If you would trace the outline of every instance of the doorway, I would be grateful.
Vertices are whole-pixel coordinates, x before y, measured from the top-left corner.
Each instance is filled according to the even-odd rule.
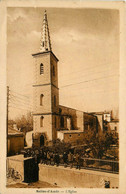
[[[40,137],[40,147],[43,146],[44,146],[44,136],[42,134]]]

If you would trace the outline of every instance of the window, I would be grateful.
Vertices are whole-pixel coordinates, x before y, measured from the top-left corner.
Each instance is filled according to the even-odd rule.
[[[40,65],[40,74],[44,74],[44,67],[42,63]]]
[[[43,104],[43,99],[44,95],[42,93],[40,96],[40,106],[44,105]]]
[[[42,115],[40,118],[40,127],[43,127],[43,121],[44,117]]]
[[[56,127],[56,115],[55,117],[55,129]]]
[[[60,123],[61,128],[65,127],[64,126],[64,118],[65,117],[61,116]]]
[[[56,106],[56,96],[54,96],[54,106]]]
[[[55,76],[55,68],[53,64],[53,76]]]

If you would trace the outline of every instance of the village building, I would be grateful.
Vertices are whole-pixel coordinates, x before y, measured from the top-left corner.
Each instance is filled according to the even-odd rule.
[[[8,140],[7,145],[7,154],[8,156],[13,155],[19,153],[23,148],[24,150],[24,134],[18,130],[16,128],[15,124],[11,125],[9,123],[8,128],[8,135],[7,142]]]

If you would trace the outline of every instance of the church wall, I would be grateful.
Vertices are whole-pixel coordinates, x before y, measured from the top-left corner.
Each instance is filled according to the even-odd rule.
[[[97,115],[98,128],[98,132],[103,132],[103,115],[102,114],[100,115],[97,114],[96,117]]]
[[[96,116],[86,113],[84,113],[84,131],[93,130],[97,131],[97,120]]]
[[[72,109],[68,107],[62,106],[60,104],[59,109],[61,109],[60,117],[63,116],[64,116],[65,124],[65,128],[67,128],[67,117],[70,117],[71,119],[71,130],[74,129],[78,129],[77,126],[77,117],[76,110],[74,109]]]
[[[58,115],[52,115],[52,135],[53,139],[56,139],[57,137],[57,131],[59,124],[58,126],[59,119]]]
[[[78,111],[77,109],[76,113],[77,117],[77,128],[82,131],[84,131],[84,127],[83,118],[83,112],[82,111]]]
[[[45,133],[47,138],[48,139],[52,140],[52,115],[50,114],[51,115],[34,115],[34,130],[33,128],[34,132],[38,132]],[[40,120],[41,116],[43,116],[43,127],[40,126]]]
[[[52,84],[58,87],[58,65],[57,65],[57,62],[56,59],[54,57],[51,57],[50,63],[51,63],[51,80],[52,80]],[[55,66],[53,67],[53,66]],[[54,69],[53,68],[54,68]],[[53,71],[54,70],[54,71]]]
[[[38,86],[33,88],[34,90],[34,98],[33,103],[34,109],[33,109],[35,113],[44,113],[51,112],[51,85],[48,85],[44,86]],[[40,106],[40,95],[43,94],[42,106],[41,104]]]
[[[59,91],[56,87],[52,86],[51,89],[52,92],[50,93],[52,94],[51,98],[52,108],[52,112],[58,112],[59,110]],[[56,105],[55,107],[54,100],[54,95],[56,98]]]
[[[35,62],[35,84],[45,84],[50,83],[51,78],[50,77],[50,53],[45,53],[47,54],[40,54],[36,56],[34,56]],[[41,62],[43,65],[43,72],[45,73],[41,74],[40,73],[40,66]]]

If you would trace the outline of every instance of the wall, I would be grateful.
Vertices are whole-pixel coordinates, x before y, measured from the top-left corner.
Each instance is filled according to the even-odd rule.
[[[57,133],[57,138],[61,140],[61,141],[64,140],[64,133],[63,133],[59,131]]]
[[[97,116],[98,128],[98,132],[103,132],[103,115],[95,115]]]
[[[40,127],[40,119],[41,115],[37,115],[36,117],[34,114],[34,132],[38,132],[45,133],[47,137],[47,139],[53,140],[52,139],[52,114],[48,114],[50,115],[43,115],[44,119],[43,117],[43,127]]]
[[[51,76],[52,84],[58,87],[58,68],[57,61],[53,55],[51,53],[51,61],[50,59],[51,67]],[[55,77],[53,74],[53,65],[55,69]]]
[[[84,131],[92,130],[92,129],[97,131],[97,120],[96,116],[92,115],[88,113],[84,113]]]
[[[63,188],[66,187],[71,188],[69,187],[80,188],[103,188],[104,186],[104,182],[105,180],[110,181],[110,188],[115,187],[113,188],[119,187],[119,175],[115,174],[108,173],[96,171],[81,169],[82,170],[70,169],[69,167],[65,168],[63,167],[47,166],[40,164],[39,165],[39,179],[40,181],[44,181],[50,183],[54,185],[56,183],[58,186]]]
[[[60,114],[62,116],[64,116],[65,124],[64,128],[67,129],[67,117],[69,117],[70,115],[71,119],[71,129],[77,129],[77,119],[76,110],[71,108],[59,105],[59,108],[62,110]]]
[[[77,133],[64,133],[64,141],[67,142],[72,142],[70,143],[75,142],[78,140],[79,140],[79,141],[84,139],[84,133],[80,132],[79,134],[79,130]]]
[[[14,135],[12,136],[8,136],[8,140],[9,144],[8,152],[9,156],[10,154],[14,154],[18,152],[22,149],[24,148],[24,136],[18,136]]]
[[[7,169],[12,168],[14,168],[15,171],[16,169],[17,173],[18,171],[21,176],[22,176],[22,180],[24,180],[24,166],[23,155],[17,155],[20,157],[14,156],[8,157],[7,160]]]
[[[78,111],[77,109],[76,113],[77,117],[77,128],[82,131],[84,131],[84,123],[83,120],[84,122],[83,116],[83,112],[82,111]]]
[[[115,131],[115,126],[117,129],[116,133],[117,132],[119,132],[119,122],[111,122],[107,124],[109,125],[108,126],[111,131]]]
[[[33,87],[34,93],[33,109],[33,113],[46,113],[51,112],[51,85],[43,85],[45,86],[41,86]],[[44,95],[43,98],[43,105],[40,105],[40,95],[42,94]]]
[[[58,88],[57,88],[53,86],[51,86],[51,98],[52,108],[52,112],[59,112],[59,92]],[[54,104],[54,95],[56,98],[56,107]]]
[[[50,74],[50,53],[43,53],[45,54],[41,54],[34,56],[34,65],[35,63],[34,70],[34,76],[35,78],[34,83],[37,84],[45,84],[50,83],[51,79]],[[40,76],[40,66],[41,62],[44,66],[44,74],[41,74]]]

